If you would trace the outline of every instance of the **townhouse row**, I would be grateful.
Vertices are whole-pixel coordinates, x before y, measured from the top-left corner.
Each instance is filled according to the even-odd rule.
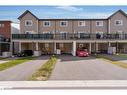
[[[13,54],[24,51],[25,50],[32,50],[35,56],[39,56],[43,54],[56,54],[59,50],[61,55],[62,54],[71,54],[76,57],[76,50],[79,49],[83,48],[87,49],[90,53],[107,53],[109,48],[110,47],[114,47],[116,53],[126,53],[127,51],[127,14],[121,10],[119,10],[107,18],[91,19],[40,19],[28,10],[27,10],[22,14],[18,17],[18,18],[20,22],[20,32],[17,34],[12,34],[11,39],[11,45],[12,45],[10,49],[11,50]],[[15,47],[15,44],[19,45]],[[18,46],[18,50],[16,50],[17,48]]]

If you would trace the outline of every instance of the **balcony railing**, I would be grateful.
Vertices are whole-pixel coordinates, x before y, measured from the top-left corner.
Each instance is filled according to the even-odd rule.
[[[5,38],[0,36],[0,43],[3,42],[10,42],[10,38]]]
[[[107,39],[112,40],[112,39],[116,40],[114,39],[119,40],[127,40],[127,34],[83,34],[85,33],[77,34],[73,34],[67,33],[69,34],[64,33],[66,34],[12,34],[12,39],[14,40],[18,39],[19,41],[19,39],[26,40],[24,39],[31,40],[85,40],[83,39],[92,40],[102,40]]]

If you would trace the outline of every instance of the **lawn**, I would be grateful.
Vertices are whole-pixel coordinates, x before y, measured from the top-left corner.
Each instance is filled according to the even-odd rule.
[[[116,55],[116,56],[124,58],[127,58],[127,54],[120,54]]]
[[[48,80],[55,66],[57,59],[55,56],[52,56],[46,63],[41,66],[41,68],[36,71],[28,80],[41,81]]]
[[[0,71],[1,71],[14,66],[20,64],[34,59],[36,57],[24,57],[26,58],[21,58],[9,61],[10,62],[7,62],[0,64]]]
[[[101,55],[96,55],[95,57],[103,60],[116,65],[127,69],[127,63],[116,61],[113,60],[109,57]],[[124,56],[124,59],[126,57],[127,59],[127,54],[125,57],[124,55],[113,55],[116,56],[123,57]]]

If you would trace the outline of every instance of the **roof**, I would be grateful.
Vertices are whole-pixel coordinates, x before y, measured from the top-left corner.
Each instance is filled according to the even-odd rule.
[[[0,20],[0,22],[8,22],[12,23],[12,21],[8,20]]]
[[[95,18],[91,19],[84,19],[82,18],[83,19],[78,18],[80,19],[76,18],[71,19],[73,18],[68,19],[70,18],[62,18],[58,19],[55,18],[51,19],[39,19],[40,21],[43,20],[108,20],[103,18],[101,19],[93,19]]]
[[[18,17],[18,19],[20,19],[25,15],[28,13],[29,13],[37,19],[39,18],[37,17],[32,13],[28,10],[26,10],[23,14]]]
[[[78,18],[80,19],[76,18],[58,18],[44,19],[40,19],[37,17],[32,13],[28,10],[25,11],[22,15],[17,18],[20,19],[25,15],[28,13],[29,13],[37,19],[41,21],[42,20],[105,20],[109,19],[117,13],[119,12],[126,16],[127,16],[127,14],[123,11],[121,9],[117,11],[107,18],[92,18],[88,19]]]
[[[107,18],[109,19],[113,16],[119,12],[123,14],[125,16],[127,16],[127,14],[123,11],[121,9],[117,11]]]

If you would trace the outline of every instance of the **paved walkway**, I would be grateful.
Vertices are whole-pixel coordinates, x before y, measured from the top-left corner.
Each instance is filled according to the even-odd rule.
[[[93,57],[85,57],[87,58],[81,57],[65,56],[60,56],[58,61],[53,72],[51,78],[50,76],[50,80],[126,80],[127,78],[127,69],[125,69],[116,65],[109,63],[100,59],[97,59]]]
[[[0,60],[0,64],[5,63],[10,61]]]
[[[39,58],[32,61],[26,62],[23,63],[10,68],[2,71],[0,71],[0,80],[3,81],[23,81],[28,79],[36,70],[42,66],[42,64],[43,64],[48,60],[49,56],[41,56],[43,57],[39,57]]]

